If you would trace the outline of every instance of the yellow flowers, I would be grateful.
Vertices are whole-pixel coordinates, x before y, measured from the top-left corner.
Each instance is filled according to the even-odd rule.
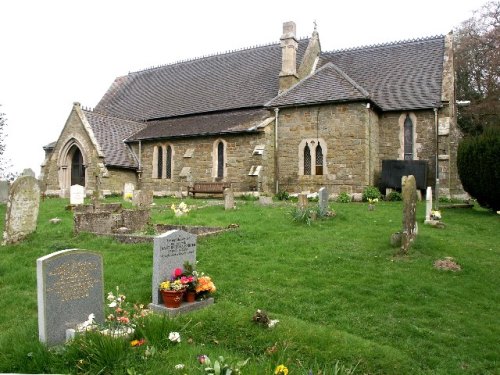
[[[282,364],[278,366],[277,366],[274,373],[276,375],[288,375],[288,368]]]
[[[183,202],[181,202],[177,208],[174,203],[173,205],[172,203],[171,208],[174,212],[176,217],[182,216],[187,214],[190,210],[187,205]]]

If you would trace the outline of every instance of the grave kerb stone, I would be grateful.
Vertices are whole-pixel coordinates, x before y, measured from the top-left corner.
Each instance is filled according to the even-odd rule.
[[[37,259],[37,289],[39,337],[40,341],[50,346],[64,343],[66,339],[66,330],[75,329],[77,325],[86,321],[90,314],[94,314],[96,323],[102,323],[104,319],[103,259],[101,254],[79,249],[69,249],[56,252]]]

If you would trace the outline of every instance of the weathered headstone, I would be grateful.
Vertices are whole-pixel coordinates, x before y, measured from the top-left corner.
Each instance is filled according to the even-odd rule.
[[[318,194],[319,200],[318,202],[321,212],[326,212],[328,209],[328,203],[329,195],[328,190],[324,187],[323,187],[319,189]]]
[[[15,243],[20,241],[29,234],[36,230],[38,216],[40,197],[40,190],[38,182],[34,177],[24,176],[16,179],[11,187],[6,209],[5,224],[3,236],[3,244]]]
[[[430,220],[431,220],[432,202],[433,202],[432,197],[432,189],[431,187],[427,187],[426,192],[426,209],[425,220],[426,222]]]
[[[308,206],[308,201],[307,194],[298,194],[298,207],[302,209]]]
[[[21,176],[37,177],[36,176],[36,175],[34,171],[30,168],[26,168],[22,171]]]
[[[225,210],[230,210],[235,208],[235,203],[233,190],[230,188],[226,188],[224,191],[224,202]]]
[[[213,303],[213,298],[208,299],[194,303],[186,304],[176,309],[169,309],[163,306],[161,295],[159,289],[159,284],[163,281],[171,278],[174,270],[177,268],[183,268],[184,263],[188,262],[193,265],[196,265],[196,235],[180,230],[172,230],[154,238],[153,265],[152,292],[152,303],[149,305],[150,309],[172,315],[200,308]]]
[[[411,244],[415,238],[417,233],[416,212],[417,197],[416,188],[416,182],[414,176],[402,176],[402,187],[403,209],[403,225],[401,241],[401,250],[403,254],[407,254]]]
[[[75,329],[77,325],[86,321],[91,313],[95,314],[95,322],[102,323],[104,319],[103,259],[100,254],[78,249],[69,249],[56,252],[37,259],[37,287],[39,340],[48,345],[55,345],[65,343],[67,329]]]
[[[273,197],[265,196],[259,196],[259,204],[262,205],[271,205],[273,203],[272,198]]]
[[[70,188],[70,204],[73,205],[81,205],[84,203],[85,193],[85,189],[83,186],[76,184],[78,185],[72,185]]]
[[[0,180],[0,203],[6,203],[8,200],[10,185],[9,181],[5,180]]]
[[[123,199],[126,200],[131,201],[133,197],[133,192],[135,188],[133,183],[128,182],[124,184],[123,195]]]
[[[134,190],[133,193],[132,202],[133,206],[140,207],[150,207],[153,202],[153,191],[151,190]]]

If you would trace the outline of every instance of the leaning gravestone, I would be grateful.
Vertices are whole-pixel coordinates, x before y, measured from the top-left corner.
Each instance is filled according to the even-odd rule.
[[[321,187],[318,192],[319,202],[319,207],[321,211],[322,212],[326,212],[328,209],[328,201],[329,195],[328,191],[325,187]]]
[[[401,250],[403,254],[407,254],[411,244],[415,238],[417,233],[416,212],[417,197],[416,186],[416,181],[413,175],[402,177],[402,187],[403,209],[403,227],[401,239]]]
[[[40,190],[38,182],[34,177],[26,176],[22,176],[15,180],[11,187],[6,209],[5,224],[3,236],[3,244],[15,243],[20,241],[29,234],[36,230],[38,216],[40,197]]]
[[[63,344],[66,339],[66,330],[75,329],[77,325],[87,321],[90,314],[94,314],[96,323],[102,323],[104,319],[103,259],[100,254],[78,249],[69,249],[56,252],[37,259],[37,287],[38,309],[39,340],[48,345],[54,345]]]
[[[78,185],[72,185],[70,188],[70,204],[73,205],[81,205],[84,203],[85,193],[85,189],[83,186],[76,184]]]
[[[231,210],[235,208],[235,203],[233,190],[231,188],[227,188],[225,189],[224,190],[224,202],[225,210]]]
[[[10,185],[9,181],[5,180],[0,180],[0,203],[6,203],[8,200]]]
[[[153,265],[152,292],[152,302],[149,306],[152,310],[169,314],[170,315],[175,315],[181,312],[188,311],[213,303],[213,297],[196,303],[184,304],[179,308],[173,309],[164,307],[159,289],[160,283],[171,278],[173,273],[176,268],[183,268],[185,262],[189,262],[192,266],[196,266],[196,235],[180,230],[172,230],[154,238]]]

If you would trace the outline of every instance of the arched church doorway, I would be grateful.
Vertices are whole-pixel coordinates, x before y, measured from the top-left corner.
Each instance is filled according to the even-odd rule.
[[[77,185],[85,186],[85,168],[82,154],[79,148],[74,145],[68,154],[71,155],[71,185]]]

